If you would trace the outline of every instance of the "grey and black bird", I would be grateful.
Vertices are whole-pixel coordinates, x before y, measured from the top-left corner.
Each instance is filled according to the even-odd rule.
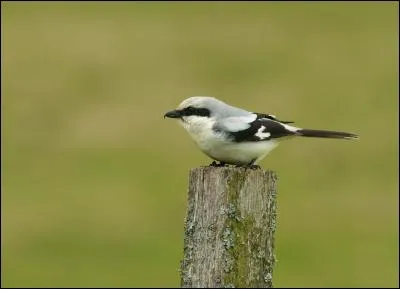
[[[221,165],[228,164],[240,166],[251,166],[256,165],[273,149],[283,140],[298,136],[305,137],[339,139],[343,139],[347,140],[358,139],[356,134],[346,132],[299,128],[291,125],[292,121],[283,121],[271,114],[252,112],[229,105],[213,97],[201,96],[195,96],[186,99],[180,103],[177,109],[167,112],[163,117],[177,118],[195,142],[202,152],[214,160],[219,161]]]

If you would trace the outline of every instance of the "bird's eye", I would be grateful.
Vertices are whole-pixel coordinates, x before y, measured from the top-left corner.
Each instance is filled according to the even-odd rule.
[[[190,106],[189,106],[183,111],[185,111],[185,115],[189,116],[193,115],[197,115],[198,109],[194,107]]]
[[[210,112],[208,109],[204,108],[197,108],[190,106],[189,106],[182,110],[184,116],[199,116],[206,117],[210,116]]]

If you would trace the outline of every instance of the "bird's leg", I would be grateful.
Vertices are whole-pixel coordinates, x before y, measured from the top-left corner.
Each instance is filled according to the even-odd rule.
[[[254,159],[249,163],[248,167],[251,169],[260,169],[260,166],[258,165],[253,164],[255,163],[256,159]]]

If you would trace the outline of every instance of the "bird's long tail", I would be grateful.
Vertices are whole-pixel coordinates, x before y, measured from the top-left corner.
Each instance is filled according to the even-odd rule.
[[[304,137],[327,138],[340,139],[349,139],[347,140],[355,139],[359,139],[358,135],[350,133],[344,132],[332,131],[322,130],[304,129],[300,129],[296,131],[297,134]]]

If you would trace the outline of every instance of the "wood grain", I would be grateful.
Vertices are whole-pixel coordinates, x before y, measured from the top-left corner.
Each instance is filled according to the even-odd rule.
[[[231,288],[235,287],[260,288],[272,288],[272,276],[275,259],[274,254],[274,236],[276,225],[276,184],[277,178],[275,172],[258,169],[251,169],[232,167],[201,167],[190,170],[189,179],[188,206],[185,222],[184,255],[181,265],[181,287],[186,288]]]

